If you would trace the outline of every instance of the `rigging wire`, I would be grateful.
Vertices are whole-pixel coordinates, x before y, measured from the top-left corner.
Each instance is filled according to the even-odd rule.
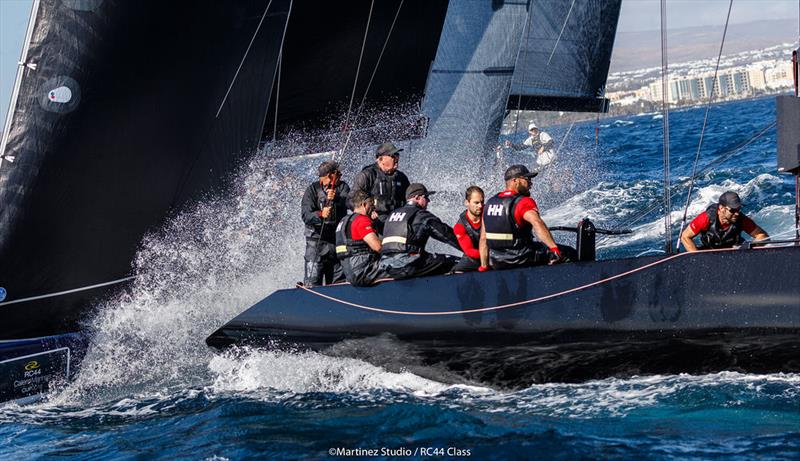
[[[576,0],[572,0],[571,5],[563,24],[560,32],[554,45],[546,65],[549,66],[556,49],[559,43],[566,26],[569,19],[574,6]]]
[[[667,254],[671,254],[672,250],[671,219],[670,169],[669,140],[669,107],[668,98],[669,94],[668,79],[667,34],[666,0],[661,0],[661,46],[662,68],[662,98],[663,120],[663,154],[664,176],[664,208],[665,246]]]
[[[280,92],[280,87],[282,71],[282,65],[284,45],[293,5],[293,0],[291,0],[285,23],[284,30],[282,35],[278,58],[276,89],[275,112],[274,118],[272,142],[273,149],[276,141],[278,120],[278,111]]]
[[[701,175],[718,166],[742,151],[751,144],[766,134],[771,129],[775,128],[778,122],[774,121],[767,125],[758,132],[742,143],[732,149],[721,154],[707,164],[697,172],[697,175]],[[615,231],[630,227],[660,207],[660,203],[656,203],[643,211],[634,215],[634,217],[612,228]],[[689,182],[689,177],[677,185],[672,186],[674,192],[670,195],[674,196],[678,194],[679,190]],[[598,244],[609,238],[604,236],[598,239]]]
[[[353,87],[350,98],[348,110],[345,119],[343,127],[343,135],[349,130],[349,120],[352,109],[356,91],[365,48],[367,40],[372,16],[375,2],[375,0],[372,0],[371,2],[364,35],[361,48],[354,81]],[[334,161],[336,155],[334,152]]]
[[[532,20],[532,7],[527,18],[521,35],[525,37],[524,41],[520,39],[520,42],[514,64],[514,70],[516,70],[523,45],[529,43],[530,33],[530,24]],[[525,68],[524,66],[519,78],[520,84],[520,91],[517,98],[517,107],[513,133],[517,133],[519,129],[519,122],[521,110],[522,88],[524,84]],[[508,103],[511,97],[511,86],[513,83],[513,74],[512,76],[512,80],[509,86],[509,91],[506,100],[506,107],[508,107]]]
[[[354,130],[352,127],[355,127],[365,105],[367,96],[377,72],[392,33],[405,0],[401,0],[398,7],[384,43],[380,52],[375,66],[369,80],[358,108],[352,122],[348,128],[347,136],[342,148],[341,148],[339,152],[342,156],[348,145]]]
[[[711,94],[705,108],[705,112],[698,144],[690,178],[689,186],[687,193],[685,205],[678,236],[681,235],[686,224],[688,209],[694,184],[694,180],[702,146],[704,139],[704,135],[707,124],[710,108],[716,96],[715,88],[719,85],[717,80],[719,68],[732,8],[733,0],[730,0],[725,24],[721,41],[715,69],[711,87]],[[675,250],[679,252],[681,243],[680,236],[677,240]]]
[[[268,4],[263,13],[256,29],[247,47],[238,67],[221,103],[214,118],[218,118],[225,103],[234,85],[249,52],[258,34],[273,0],[269,0]]]

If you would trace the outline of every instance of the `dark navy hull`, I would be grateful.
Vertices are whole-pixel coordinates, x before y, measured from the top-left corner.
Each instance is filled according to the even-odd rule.
[[[320,350],[351,350],[350,354],[381,363],[374,337],[391,338],[392,347],[408,347],[409,365],[436,365],[471,380],[498,385],[518,386],[533,382],[575,381],[612,376],[643,374],[737,370],[753,372],[800,371],[800,247],[722,251],[583,263],[435,277],[389,282],[365,289],[347,285],[277,291],[220,328],[207,339],[209,346],[284,344]]]

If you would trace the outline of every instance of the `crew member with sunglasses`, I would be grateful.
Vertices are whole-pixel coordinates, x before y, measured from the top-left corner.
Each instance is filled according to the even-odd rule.
[[[742,244],[744,240],[740,232],[746,232],[756,240],[761,240],[769,238],[768,234],[751,219],[741,212],[742,205],[739,195],[732,191],[727,191],[720,196],[717,204],[712,204],[701,214],[695,218],[683,232],[681,236],[681,243],[688,252],[710,249],[730,248]],[[700,233],[701,247],[696,246],[693,238]]]
[[[539,173],[530,171],[523,165],[512,165],[505,171],[505,190],[490,198],[483,208],[483,222],[479,245],[481,264],[478,270],[482,272],[490,268],[500,269],[577,261],[577,254],[573,248],[557,244],[547,226],[540,216],[537,204],[530,196],[531,180]],[[539,241],[533,240],[534,233]]]

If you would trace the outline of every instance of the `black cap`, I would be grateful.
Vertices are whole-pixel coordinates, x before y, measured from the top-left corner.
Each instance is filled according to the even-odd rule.
[[[522,177],[530,179],[538,175],[538,172],[530,172],[526,166],[517,164],[519,165],[511,165],[505,172],[504,179],[507,181],[517,178],[522,178]]]
[[[719,197],[719,204],[727,207],[733,209],[740,209],[742,206],[740,198],[738,194],[732,191],[727,191]]]
[[[381,144],[376,151],[376,158],[386,155],[393,156],[404,150],[400,149],[390,142]]]
[[[327,176],[339,170],[339,164],[334,161],[325,161],[319,166],[318,171],[318,176],[323,177]]]
[[[427,197],[436,193],[436,191],[428,191],[424,185],[420,183],[411,183],[406,190],[406,199],[409,199],[413,197],[423,195]]]

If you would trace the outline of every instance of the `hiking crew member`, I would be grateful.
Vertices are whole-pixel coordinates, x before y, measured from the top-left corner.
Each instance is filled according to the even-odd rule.
[[[518,151],[520,150],[531,149],[533,154],[536,159],[536,163],[539,167],[543,167],[553,162],[555,158],[554,146],[554,142],[552,138],[548,133],[540,131],[535,123],[530,123],[528,127],[529,137],[524,140],[521,144],[515,144],[508,140],[505,141],[505,147]]]
[[[409,186],[406,192],[406,205],[393,211],[386,220],[382,242],[380,267],[392,277],[398,279],[420,276],[443,274],[449,272],[458,260],[455,256],[430,253],[424,249],[430,236],[459,250],[458,243],[452,229],[427,210],[429,198],[436,191],[428,191],[423,184],[415,183]]]
[[[478,270],[480,263],[479,242],[482,223],[482,215],[484,204],[484,192],[479,186],[471,186],[466,190],[464,204],[467,208],[464,212],[460,214],[457,222],[453,227],[453,231],[464,254],[461,259],[452,270],[455,272],[465,272]]]
[[[404,194],[409,185],[409,180],[405,174],[397,170],[399,163],[399,153],[404,149],[399,149],[394,144],[386,142],[376,149],[376,163],[363,168],[361,172],[355,177],[353,191],[364,191],[374,198],[374,210],[371,215],[377,230],[381,231],[390,212],[405,204]]]
[[[335,231],[338,221],[347,214],[346,201],[350,188],[342,179],[338,163],[331,161],[326,161],[321,164],[318,169],[319,180],[309,185],[305,192],[301,202],[302,219],[305,224],[305,230],[304,234],[306,239],[304,286],[314,286],[339,282],[344,280],[341,266],[335,254]]]
[[[385,276],[379,268],[381,245],[380,238],[372,227],[372,221],[369,216],[373,210],[373,199],[363,191],[355,191],[351,196],[351,201],[354,213],[343,218],[339,223],[336,229],[336,254],[340,261],[347,281],[354,286],[367,286],[373,284],[377,279]]]
[[[538,173],[531,173],[524,165],[511,165],[504,174],[506,190],[490,198],[484,208],[483,224],[480,243],[481,271],[488,269],[489,265],[495,269],[557,263],[577,260],[577,253],[570,247],[556,244],[547,226],[541,218],[536,203],[530,196],[531,179]],[[542,243],[533,240],[532,230]]]
[[[695,218],[683,232],[681,236],[681,243],[688,252],[709,249],[731,248],[742,244],[744,240],[741,236],[741,232],[746,232],[756,240],[761,240],[769,238],[768,234],[751,219],[740,212],[742,205],[739,195],[732,191],[727,191],[720,196],[717,204],[712,204],[701,214]],[[702,246],[698,247],[694,244],[693,238],[700,233]]]

